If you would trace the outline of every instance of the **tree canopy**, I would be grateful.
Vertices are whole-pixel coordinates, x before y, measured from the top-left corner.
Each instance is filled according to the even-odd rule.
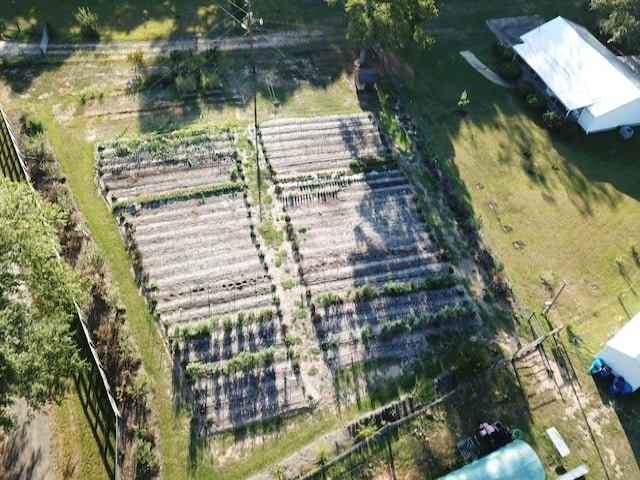
[[[640,53],[640,0],[591,0],[590,7],[599,17],[598,25],[602,33],[608,37],[608,41],[615,43],[625,49],[627,54],[633,54]]]
[[[70,327],[76,313],[74,301],[81,294],[78,280],[66,262],[59,262],[56,253],[56,233],[65,218],[58,208],[41,200],[26,184],[16,183],[0,178],[0,333],[0,433],[13,426],[9,408],[17,397],[24,397],[28,404],[35,408],[50,400],[57,400],[64,391],[65,378],[78,372],[82,364]]]
[[[349,22],[347,30],[347,38],[360,48],[370,48],[374,47],[389,48],[397,48],[412,44],[420,48],[427,48],[434,43],[433,37],[428,34],[425,23],[428,18],[436,16],[438,11],[434,0],[325,0],[330,4],[342,2],[349,17]]]

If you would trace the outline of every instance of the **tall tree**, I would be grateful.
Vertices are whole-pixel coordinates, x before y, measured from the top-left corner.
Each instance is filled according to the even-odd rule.
[[[58,208],[39,199],[37,194],[26,185],[0,178],[0,435],[13,425],[9,408],[17,397],[24,397],[32,407],[42,406],[46,401],[58,399],[64,390],[64,379],[78,372],[82,364],[70,327],[75,315],[74,299],[80,295],[79,282],[68,265],[56,257],[56,233],[65,218]]]
[[[397,48],[412,44],[420,48],[427,48],[434,43],[433,37],[428,34],[425,24],[426,20],[437,15],[438,11],[434,0],[326,0],[328,4],[344,3],[345,10],[349,16],[349,22],[347,32],[347,38],[360,48],[366,49],[375,47],[388,48]]]
[[[602,33],[608,37],[608,41],[616,43],[626,50],[627,54],[635,54],[640,53],[640,0],[591,0],[590,5],[590,9],[596,13],[600,19],[598,25]]]

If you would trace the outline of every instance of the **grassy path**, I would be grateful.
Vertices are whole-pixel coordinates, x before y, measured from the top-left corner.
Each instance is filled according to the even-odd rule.
[[[187,415],[174,414],[171,379],[172,375],[171,364],[164,343],[144,300],[139,293],[125,246],[111,214],[95,187],[94,180],[92,145],[83,139],[80,129],[63,127],[54,121],[49,111],[42,109],[38,112],[48,125],[51,142],[74,194],[75,199],[96,242],[104,252],[114,284],[119,290],[123,303],[126,307],[130,329],[140,349],[146,372],[149,377],[160,434],[160,447],[165,478],[185,478],[189,438],[187,434],[189,419]]]

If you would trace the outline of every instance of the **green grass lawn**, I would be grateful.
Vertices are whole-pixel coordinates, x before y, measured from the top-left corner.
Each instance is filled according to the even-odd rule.
[[[617,297],[640,279],[640,270],[632,255],[632,248],[640,238],[640,173],[635,163],[640,137],[624,142],[616,132],[600,133],[570,141],[561,140],[541,127],[538,114],[530,113],[512,91],[492,84],[469,66],[457,53],[467,48],[490,62],[490,47],[493,37],[483,22],[489,18],[531,11],[530,2],[509,2],[510,8],[493,1],[492,7],[481,7],[474,2],[464,2],[468,10],[459,4],[453,11],[443,10],[434,25],[437,41],[436,47],[426,54],[412,56],[410,62],[396,65],[396,77],[404,85],[403,92],[440,159],[459,177],[476,214],[483,220],[483,237],[506,268],[517,294],[529,309],[537,311],[553,292],[565,279],[568,285],[554,308],[557,319],[574,325],[593,350],[606,340],[606,335],[626,319],[626,314]],[[467,115],[461,115],[455,107],[463,89],[467,91],[470,101]],[[625,297],[626,307],[632,313],[640,307],[640,301],[630,294]],[[454,34],[450,29],[461,23],[467,27]],[[524,248],[514,248],[514,242],[523,242]],[[582,11],[576,7],[568,13]]]
[[[107,480],[109,476],[102,460],[98,445],[88,424],[80,398],[72,385],[71,389],[58,405],[54,405],[50,408],[52,448],[52,455],[56,463],[54,470],[57,478],[73,478],[99,480]]]

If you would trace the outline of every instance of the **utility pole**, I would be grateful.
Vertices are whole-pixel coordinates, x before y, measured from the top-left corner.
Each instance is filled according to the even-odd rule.
[[[254,109],[255,157],[257,172],[257,182],[259,206],[259,221],[262,222],[262,214],[261,191],[262,183],[259,156],[259,138],[258,131],[257,108],[257,84],[256,75],[255,56],[253,48],[253,41],[252,26],[254,21],[253,14],[251,10],[251,4],[250,0],[246,0],[245,5],[247,10],[246,21],[246,26],[243,22],[242,26],[248,31],[250,46],[250,52],[252,68],[252,73],[254,77],[254,86],[253,103]],[[261,24],[263,23],[262,18],[257,21]]]
[[[542,316],[547,317],[546,316],[548,312],[554,304],[559,296],[567,285],[567,282],[563,279],[562,284],[557,292],[554,297],[550,300],[546,301],[543,305],[542,311],[541,314]]]

